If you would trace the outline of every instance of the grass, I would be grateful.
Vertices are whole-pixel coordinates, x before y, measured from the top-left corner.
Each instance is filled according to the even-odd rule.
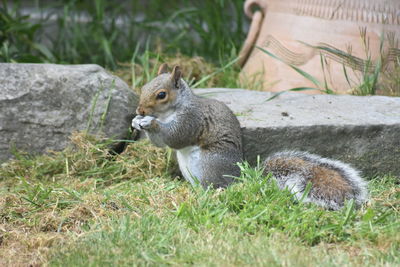
[[[74,147],[45,156],[30,156],[18,154],[18,159],[2,164],[0,170],[0,265],[17,265],[44,264],[53,266],[142,265],[287,265],[306,266],[313,265],[382,266],[400,264],[400,222],[399,218],[400,188],[395,177],[385,176],[370,181],[371,201],[356,211],[350,202],[342,211],[326,211],[316,206],[294,202],[289,192],[279,190],[269,177],[262,177],[260,169],[243,164],[240,181],[224,191],[214,190],[204,191],[176,178],[170,152],[155,148],[146,142],[131,143],[123,154],[111,159],[107,152],[107,143],[82,134],[72,135]]]
[[[400,191],[398,178],[389,176],[378,177],[370,182],[371,201],[359,210],[354,210],[351,202],[341,211],[326,211],[318,207],[294,202],[289,192],[279,191],[269,177],[262,177],[259,169],[243,164],[240,182],[223,191],[194,188],[176,176],[176,165],[170,151],[158,149],[145,142],[131,143],[123,154],[112,157],[107,152],[109,142],[81,134],[71,135],[73,145],[63,151],[35,157],[16,151],[16,159],[0,165],[0,266],[52,265],[81,266],[92,265],[240,265],[303,266],[318,265],[337,266],[388,266],[400,264],[400,224],[399,215]],[[51,47],[41,46],[40,33],[47,22],[46,17],[35,24],[21,14],[17,4],[13,10],[4,6],[0,10],[0,61],[13,62],[96,63],[111,69],[137,90],[154,76],[160,62],[181,65],[190,84],[200,87],[252,87],[238,83],[239,69],[234,65],[239,47],[244,39],[242,1],[170,1],[167,8],[160,0],[147,1],[147,6],[138,6],[136,1],[130,1],[130,9],[123,10],[101,0],[89,2],[67,0],[57,21],[60,31],[50,38]],[[396,95],[399,81],[384,79]],[[87,11],[88,21],[83,24],[79,21],[79,10]],[[118,27],[117,15],[127,20],[126,28]],[[138,22],[133,17],[141,12],[145,14],[143,21]],[[153,38],[139,38],[144,31]],[[169,30],[170,23],[176,24],[177,28]],[[219,12],[229,8],[232,12]],[[56,7],[62,2],[53,2]],[[44,7],[37,1],[39,9]]]
[[[298,67],[285,61],[281,58],[269,51],[261,47],[255,47],[264,53],[278,61],[282,62],[292,69],[305,79],[312,83],[314,87],[298,87],[279,92],[273,95],[269,100],[273,99],[283,93],[290,91],[296,92],[301,91],[313,90],[328,94],[334,94],[335,92],[331,87],[327,80],[331,80],[331,74],[329,70],[327,58],[334,58],[338,62],[343,62],[343,76],[346,80],[351,94],[362,96],[371,95],[377,95],[400,96],[400,85],[398,75],[400,68],[400,55],[398,47],[398,41],[394,34],[381,35],[379,52],[379,56],[373,60],[371,54],[372,52],[369,43],[369,38],[367,34],[367,28],[360,28],[360,36],[361,42],[365,55],[365,59],[357,58],[352,55],[352,48],[348,46],[348,52],[343,51],[329,45],[323,44],[314,46],[304,43],[303,44],[318,51],[320,55],[321,69],[323,73],[324,80],[322,81]],[[357,78],[350,79],[350,72]],[[387,48],[383,45],[388,43]]]
[[[171,69],[175,65],[179,65],[184,71],[184,78],[192,88],[210,87],[249,88],[255,88],[252,83],[242,84],[238,77],[240,70],[235,64],[238,59],[235,55],[231,55],[227,62],[223,61],[216,63],[207,62],[203,57],[190,57],[179,53],[172,55],[161,53],[155,53],[148,50],[139,55],[136,50],[133,55],[130,63],[126,63],[120,64],[118,69],[112,73],[122,78],[134,90],[139,93],[142,86],[154,78],[157,74],[158,67],[166,61]]]
[[[105,0],[85,1],[70,0],[62,1],[34,1],[30,8],[43,15],[37,20],[31,20],[30,15],[23,14],[20,1],[13,1],[13,5],[7,5],[7,1],[3,0],[0,9],[0,62],[24,62],[74,64],[95,63],[121,74],[135,89],[155,75],[154,69],[149,69],[161,61],[178,62],[182,64],[192,85],[203,87],[219,86],[224,87],[240,87],[259,90],[263,90],[263,83],[260,75],[254,75],[254,80],[242,78],[240,83],[238,78],[239,68],[231,63],[237,58],[238,52],[246,36],[248,23],[243,11],[243,0],[229,1],[225,0],[213,1],[177,0],[169,1],[167,6],[163,0],[152,0],[148,1],[128,0],[122,1],[120,5]],[[400,95],[400,83],[397,75],[400,69],[399,58],[392,58],[398,54],[398,42],[395,36],[390,34],[381,40],[393,48],[386,56],[381,47],[382,57],[375,62],[371,59],[368,37],[365,28],[360,30],[361,40],[364,46],[366,60],[363,60],[363,69],[355,71],[350,68],[343,67],[343,74],[346,78],[353,93],[359,95],[372,95],[377,94],[395,96]],[[302,87],[287,89],[291,91],[318,90],[327,93],[334,93],[327,82],[329,74],[325,57],[321,54],[321,67],[325,76],[324,81],[319,81],[296,66],[289,66],[314,84],[313,88]],[[347,60],[351,59],[351,52],[347,53],[327,46],[321,46],[316,48]],[[349,72],[354,72],[357,81],[349,80]],[[267,51],[263,51],[279,61],[280,59]],[[390,65],[386,64],[388,57],[393,61]],[[132,70],[138,73],[132,77]]]
[[[355,83],[356,85],[352,90],[353,94],[360,95],[375,95],[378,85],[378,81],[381,75],[385,71],[382,67],[382,63],[384,59],[383,53],[384,55],[383,47],[385,39],[383,34],[381,37],[379,53],[381,55],[374,62],[371,57],[371,52],[369,44],[369,40],[367,34],[366,28],[362,28],[360,31],[361,41],[363,46],[366,59],[361,72],[361,77],[358,78],[359,82]],[[349,85],[354,84],[348,78],[345,66],[344,68],[345,76]]]
[[[246,30],[243,9],[243,0],[228,1],[224,0],[215,1],[211,0],[198,1],[192,0],[178,0],[168,1],[167,6],[163,0],[153,0],[147,1],[127,0],[117,4],[113,2],[104,0],[86,1],[68,0],[64,1],[35,1],[30,6],[43,16],[34,23],[28,15],[23,14],[20,1],[14,1],[13,5],[7,5],[6,0],[1,0],[0,13],[0,61],[9,62],[45,62],[74,64],[93,63],[115,70],[120,62],[129,62],[132,56],[132,51],[139,47],[143,53],[147,43],[150,50],[161,50],[165,53],[172,54],[180,53],[193,56],[199,55],[213,62],[226,61],[226,57],[238,51],[246,35]]]

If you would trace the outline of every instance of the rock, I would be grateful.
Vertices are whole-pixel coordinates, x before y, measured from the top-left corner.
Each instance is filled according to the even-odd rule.
[[[98,65],[70,65],[38,64],[13,64],[1,63],[0,68],[0,161],[10,158],[11,154],[10,150],[12,146],[29,152],[42,153],[48,150],[61,150],[68,144],[71,133],[75,131],[89,130],[90,133],[101,133],[110,138],[124,138],[130,125],[130,116],[135,110],[138,98],[135,94],[121,79],[108,73]]]
[[[400,97],[334,95],[307,95],[296,93],[285,93],[267,102],[273,93],[261,92],[238,89],[215,89],[196,89],[197,94],[217,99],[227,104],[238,117],[242,127],[244,146],[244,153],[247,160],[254,164],[258,154],[262,159],[275,152],[285,150],[296,150],[307,151],[346,162],[361,170],[364,176],[371,177],[377,174],[392,174],[400,177]]]

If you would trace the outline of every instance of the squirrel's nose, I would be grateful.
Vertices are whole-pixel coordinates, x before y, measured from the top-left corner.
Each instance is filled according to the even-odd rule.
[[[142,116],[146,115],[145,114],[145,112],[144,107],[143,109],[140,105],[136,110],[136,113]]]

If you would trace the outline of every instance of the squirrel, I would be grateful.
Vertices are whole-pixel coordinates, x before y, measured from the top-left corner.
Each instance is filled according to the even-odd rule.
[[[139,104],[136,110],[137,115],[132,121],[132,127],[138,130],[143,131],[153,144],[159,147],[168,146],[176,151],[179,167],[184,178],[192,184],[199,184],[205,188],[225,188],[234,182],[236,177],[240,177],[240,169],[238,163],[243,161],[242,140],[240,124],[233,112],[222,102],[196,95],[182,78],[182,73],[179,66],[175,66],[170,74],[168,70],[168,65],[163,63],[158,70],[158,76],[142,87]],[[271,173],[280,189],[288,188],[297,200],[301,199],[307,188],[308,183],[311,184],[308,194],[302,201],[311,202],[328,209],[337,210],[343,207],[346,200],[353,200],[358,207],[367,200],[367,184],[360,176],[358,171],[343,162],[325,158],[305,152],[293,151],[283,151],[270,156],[263,163],[264,175]]]

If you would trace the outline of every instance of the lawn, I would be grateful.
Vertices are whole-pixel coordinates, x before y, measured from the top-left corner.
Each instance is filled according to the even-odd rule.
[[[314,205],[294,202],[289,192],[279,190],[269,177],[262,177],[260,168],[242,164],[242,174],[237,183],[223,191],[215,190],[203,191],[176,177],[176,165],[170,151],[155,148],[145,141],[131,143],[125,152],[113,158],[108,154],[107,143],[82,134],[73,134],[72,139],[74,146],[63,151],[35,157],[19,154],[17,159],[1,164],[0,175],[0,265],[17,265],[42,264],[54,266],[141,265],[233,265],[308,266],[312,265],[377,266],[391,266],[400,264],[400,189],[397,178],[389,176],[375,177],[369,184],[371,200],[357,211],[350,201],[342,211],[326,211]]]
[[[202,190],[179,178],[173,151],[156,148],[146,141],[131,142],[124,153],[112,157],[108,152],[109,142],[81,133],[73,133],[71,137],[71,146],[60,152],[50,152],[46,155],[30,155],[15,150],[15,159],[0,164],[0,266],[48,265],[52,266],[179,265],[235,266],[248,265],[279,266],[400,266],[400,194],[399,177],[389,176],[369,177],[370,201],[357,210],[350,201],[341,211],[327,211],[311,204],[296,203],[289,192],[278,190],[271,177],[264,177],[260,168],[242,163],[242,174],[237,183],[224,190]],[[257,82],[245,84],[238,79],[240,69],[235,64],[240,47],[244,40],[248,26],[242,10],[243,1],[194,1],[174,0],[166,7],[164,0],[143,1],[148,5],[139,5],[139,1],[128,1],[131,7],[125,10],[111,1],[52,1],[51,8],[63,8],[56,20],[59,30],[49,37],[44,30],[49,20],[45,17],[34,23],[23,15],[18,5],[8,8],[0,7],[0,61],[73,64],[92,63],[99,64],[123,79],[135,90],[152,78],[161,62],[181,65],[186,79],[194,87],[222,87],[260,89]],[[397,94],[400,90],[400,60],[392,73],[373,73],[371,87],[383,85]],[[34,1],[39,10],[47,10],[49,2]],[[79,12],[86,13],[88,20],[84,25],[79,21]],[[125,28],[118,27],[118,18],[125,20]]]

